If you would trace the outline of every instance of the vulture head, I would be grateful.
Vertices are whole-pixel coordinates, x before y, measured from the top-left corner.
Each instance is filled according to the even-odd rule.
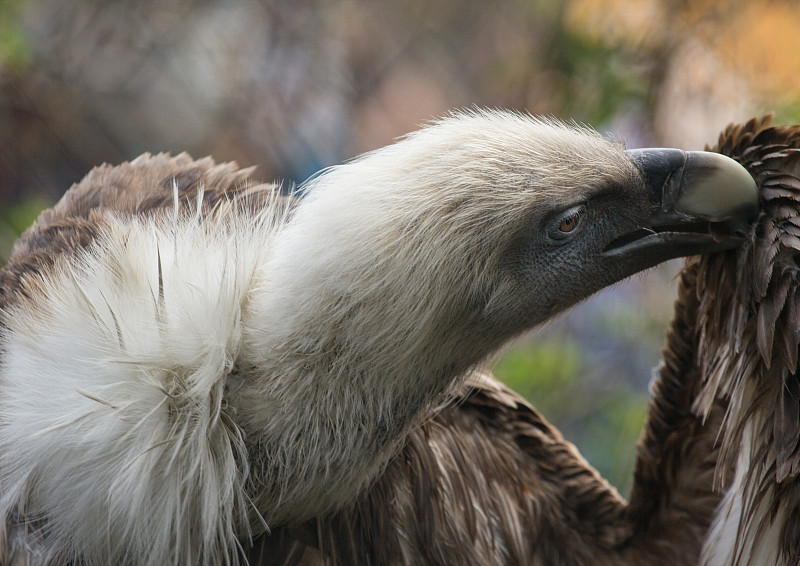
[[[728,250],[741,244],[757,211],[755,184],[749,174],[731,159],[714,154],[666,149],[629,151],[585,128],[502,111],[457,113],[394,144],[324,172],[302,187],[303,197],[289,201],[232,167],[186,157],[144,156],[126,165],[95,169],[22,237],[0,278],[2,317],[0,381],[0,516],[7,517],[6,539],[45,546],[45,552],[90,563],[216,563],[235,553],[236,540],[272,525],[292,524],[347,503],[381,470],[407,432],[446,391],[448,387],[512,337],[544,321],[605,286],[673,257]]]
[[[747,220],[754,215],[753,181],[743,168],[716,154],[671,150],[626,150],[589,130],[508,113],[474,113],[455,116],[420,131],[395,144],[323,173],[304,187],[308,194],[278,239],[269,264],[270,283],[280,291],[266,294],[250,318],[267,321],[250,340],[256,351],[264,341],[262,332],[294,333],[307,328],[318,344],[319,320],[336,320],[340,335],[354,337],[373,353],[389,348],[394,359],[413,346],[427,350],[447,336],[466,347],[454,357],[472,362],[513,335],[545,320],[605,286],[670,258],[727,249],[740,243]],[[450,341],[442,347],[461,349]]]

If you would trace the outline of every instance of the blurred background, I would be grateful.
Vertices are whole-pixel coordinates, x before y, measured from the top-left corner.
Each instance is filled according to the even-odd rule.
[[[321,168],[385,144],[450,109],[475,105],[511,108],[582,121],[632,146],[667,146],[701,150],[728,123],[773,110],[781,123],[800,123],[800,3],[793,0],[495,0],[401,0],[390,2],[359,0],[120,0],[0,0],[0,265],[20,231],[94,165],[129,160],[146,151],[183,151],[256,166],[259,178],[299,182]],[[530,399],[624,495],[628,491],[636,441],[645,415],[648,386],[670,317],[679,262],[673,262],[604,292],[509,348],[494,365],[497,375]]]

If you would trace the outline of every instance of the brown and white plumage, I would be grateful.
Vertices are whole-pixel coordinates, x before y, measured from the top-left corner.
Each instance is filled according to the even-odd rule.
[[[710,566],[783,565],[796,564],[800,558],[800,382],[797,375],[798,345],[800,341],[800,300],[797,257],[800,245],[800,127],[772,127],[770,116],[726,128],[714,149],[735,159],[746,167],[759,185],[761,211],[750,241],[742,252],[721,254],[690,260],[684,270],[695,321],[696,350],[703,386],[695,406],[702,412],[721,400],[728,405],[720,435],[718,482],[721,486],[730,486],[714,520],[714,526],[705,545],[704,563]]]
[[[678,347],[673,349],[673,363],[663,366],[649,415],[648,432],[639,449],[635,486],[630,502],[626,502],[536,410],[489,375],[474,374],[461,386],[450,390],[451,402],[437,409],[426,423],[411,432],[402,449],[372,487],[344,509],[258,538],[247,556],[253,565],[394,564],[465,565],[624,565],[697,564],[705,535],[722,494],[712,486],[717,453],[714,443],[722,414],[721,406],[706,423],[689,409],[699,386],[696,374],[682,372],[694,362]],[[686,336],[672,336],[671,342],[686,340]]]
[[[450,389],[448,401],[433,412],[430,421],[411,431],[402,449],[372,487],[354,502],[335,514],[318,517],[299,526],[278,529],[257,539],[248,557],[251,564],[311,565],[322,564],[519,564],[596,564],[623,565],[698,564],[704,539],[724,491],[714,479],[718,457],[718,436],[726,402],[717,399],[705,418],[693,407],[703,385],[701,367],[697,364],[697,271],[688,268],[683,274],[657,378],[654,382],[645,429],[639,442],[631,500],[625,501],[535,409],[488,374],[473,374],[463,385]]]
[[[573,548],[578,562],[601,548],[653,554],[658,547],[660,509],[679,513],[696,480],[681,483],[710,453],[703,433],[695,447],[668,442],[675,427],[701,426],[686,408],[693,380],[671,377],[653,410],[655,443],[647,446],[637,482],[662,489],[663,501],[644,500],[629,507],[522,401],[492,382],[462,384],[500,344],[608,284],[669,257],[734,248],[753,210],[752,180],[728,159],[669,150],[627,152],[587,130],[510,113],[477,112],[452,116],[394,145],[328,171],[308,184],[309,194],[299,202],[249,180],[247,172],[185,157],[145,156],[129,164],[94,171],[22,237],[2,275],[2,322],[0,378],[0,512],[5,518],[0,547],[9,561],[27,559],[34,564],[184,564],[237,563],[241,546],[268,528],[288,545],[311,523],[347,510],[361,493],[363,513],[376,512],[374,490],[393,492],[399,513],[427,492],[445,507],[421,509],[430,528],[415,545],[401,522],[375,514],[368,523],[396,529],[368,535],[386,537],[386,562],[420,563],[421,552],[434,564],[450,543],[479,532],[476,552],[498,562],[538,560],[520,534],[532,525],[540,542],[586,528],[585,545]],[[463,502],[475,511],[460,518],[450,512],[467,477],[487,482],[492,473],[478,468],[458,480],[455,452],[441,486],[428,469],[409,490],[401,454],[417,440],[417,466],[447,466],[443,449],[430,439],[471,425],[442,403],[449,396],[461,400],[458,411],[500,409],[477,438],[488,439],[493,427],[522,430],[506,438],[521,477],[528,462],[535,462],[534,482],[549,478],[552,492],[531,490],[521,482],[505,499]],[[692,555],[704,518],[689,533],[660,537],[665,551],[685,544]],[[354,532],[353,543],[317,549],[367,557],[369,540]],[[705,457],[683,468],[678,454],[697,449]],[[498,521],[516,515],[519,523],[505,534]],[[531,513],[513,511],[515,498]],[[325,524],[316,523],[317,538],[326,534]]]

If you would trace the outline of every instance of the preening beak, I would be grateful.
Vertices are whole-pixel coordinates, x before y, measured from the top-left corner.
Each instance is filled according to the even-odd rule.
[[[676,257],[721,251],[734,248],[741,244],[758,211],[758,192],[755,182],[745,168],[733,160],[720,154],[705,152],[684,152],[678,149],[632,149],[626,153],[642,175],[657,205],[649,217],[643,220],[640,227],[613,240],[604,251],[604,256],[634,263],[652,265]]]

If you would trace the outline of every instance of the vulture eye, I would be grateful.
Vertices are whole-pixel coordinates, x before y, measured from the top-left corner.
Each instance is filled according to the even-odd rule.
[[[570,208],[559,215],[552,221],[548,234],[552,239],[559,240],[563,240],[573,236],[581,224],[586,211],[585,204]]]

